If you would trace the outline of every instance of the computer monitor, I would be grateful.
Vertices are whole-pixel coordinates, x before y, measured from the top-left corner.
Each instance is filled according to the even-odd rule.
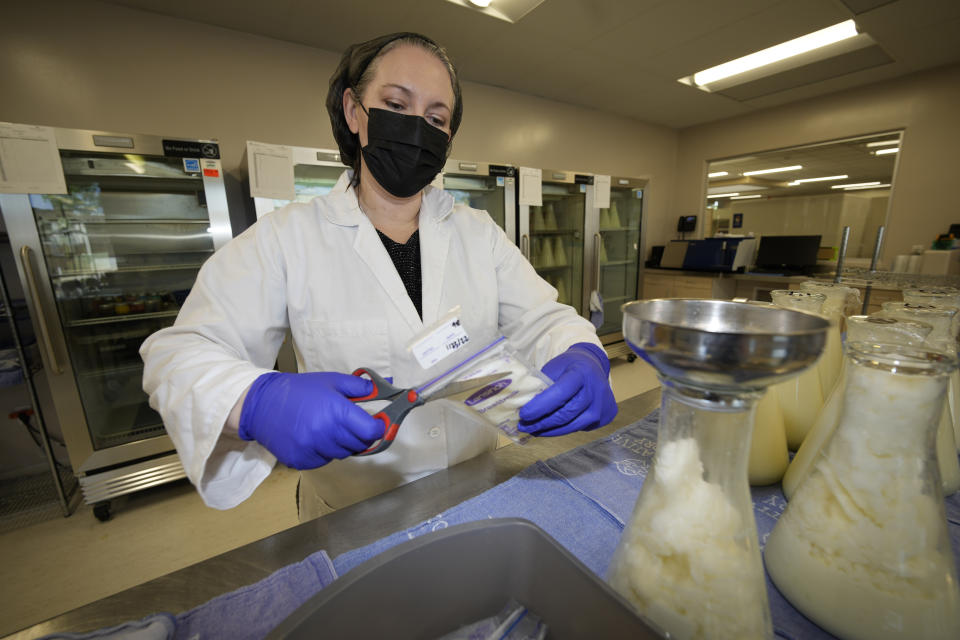
[[[805,272],[816,265],[821,239],[821,235],[795,236],[778,236],[764,235],[760,240],[756,261],[756,269],[764,271]]]

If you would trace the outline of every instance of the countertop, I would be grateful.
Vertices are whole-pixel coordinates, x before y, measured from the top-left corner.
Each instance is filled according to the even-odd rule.
[[[611,433],[642,418],[659,406],[660,390],[656,389],[620,402],[618,417],[609,425],[593,432],[581,432],[557,438],[534,438],[525,446],[509,445],[367,500],[238,548],[76,609],[8,636],[20,640],[57,632],[84,632],[107,627],[162,611],[177,613],[190,609],[216,596],[258,581],[284,566],[294,563],[319,550],[325,550],[331,558],[376,541],[392,533],[412,526],[500,484],[536,461],[549,458]]]

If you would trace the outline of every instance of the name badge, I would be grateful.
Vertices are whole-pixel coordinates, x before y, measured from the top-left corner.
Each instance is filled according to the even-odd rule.
[[[469,342],[469,337],[460,321],[459,316],[454,316],[440,324],[428,334],[416,342],[412,344],[410,348],[418,362],[423,369],[428,369],[459,350]]]

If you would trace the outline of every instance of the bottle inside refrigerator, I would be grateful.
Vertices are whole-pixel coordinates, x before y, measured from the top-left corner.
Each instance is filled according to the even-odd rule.
[[[204,261],[232,237],[217,142],[51,128],[65,193],[17,193],[0,195],[0,208],[17,260],[17,269],[41,346],[44,365],[71,462],[88,503],[108,505],[95,513],[102,519],[110,516],[108,499],[185,476],[159,414],[152,409],[142,388],[143,365],[137,350],[148,335],[173,323]]]

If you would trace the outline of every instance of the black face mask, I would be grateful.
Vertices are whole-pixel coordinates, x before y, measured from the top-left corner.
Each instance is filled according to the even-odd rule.
[[[441,170],[445,161],[449,137],[445,132],[431,125],[422,117],[397,113],[372,107],[369,111],[363,108],[368,117],[367,135],[369,143],[360,150],[372,175],[387,192],[399,198],[407,198],[417,193],[430,183]]]

